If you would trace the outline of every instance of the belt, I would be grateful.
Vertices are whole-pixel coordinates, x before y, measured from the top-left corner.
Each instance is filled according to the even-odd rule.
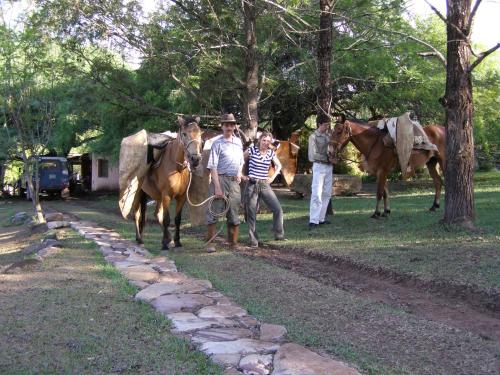
[[[267,179],[261,179],[253,178],[249,178],[249,181],[254,184],[257,183],[268,183]]]
[[[237,176],[232,176],[221,174],[219,174],[219,177],[233,181],[237,181]]]
[[[325,161],[314,161],[314,163],[316,163],[329,165],[332,163]]]

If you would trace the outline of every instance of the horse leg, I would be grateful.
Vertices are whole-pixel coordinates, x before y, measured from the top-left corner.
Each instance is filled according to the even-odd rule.
[[[380,216],[384,217],[388,217],[390,214],[391,213],[389,201],[389,194],[387,184],[388,186],[387,181],[386,181],[383,194],[384,204],[384,213]]]
[[[146,217],[147,199],[147,195],[143,192],[141,192],[139,207],[136,209],[135,216],[136,241],[136,242],[140,244],[144,243],[142,238],[145,222]]]
[[[440,176],[436,169],[437,163],[438,162],[436,158],[431,158],[427,163],[427,167],[430,175],[432,177],[435,189],[435,195],[433,204],[429,210],[429,211],[433,212],[438,208],[440,208],[440,197],[442,185],[442,181]]]
[[[175,226],[175,230],[174,239],[175,247],[182,247],[182,245],[180,241],[180,226],[181,222],[182,210],[186,200],[186,195],[181,196],[183,197],[178,197],[176,200],[176,207]]]
[[[378,174],[377,172],[377,182],[376,203],[376,208],[374,214],[370,217],[377,219],[381,217],[379,206],[380,208],[380,202],[383,196],[383,195],[385,188],[386,180],[386,176],[379,172]]]
[[[169,229],[170,221],[169,209],[170,197],[164,196],[161,203],[161,208],[158,212],[158,216],[162,215],[162,220],[161,224],[163,227],[162,250],[169,250],[169,245],[172,239]]]

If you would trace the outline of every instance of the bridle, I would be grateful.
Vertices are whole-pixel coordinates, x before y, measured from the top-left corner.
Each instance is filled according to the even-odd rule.
[[[344,129],[347,129],[347,136],[345,143],[342,139],[342,141],[334,141],[330,140],[330,144],[333,146],[334,150],[334,154],[333,158],[336,159],[354,162],[355,161],[344,158],[340,158],[340,155],[342,151],[339,146],[342,142],[346,146],[349,141],[353,142],[353,136],[351,127],[348,123],[344,123],[342,124],[344,127],[339,138],[342,138],[342,136],[346,130]]]
[[[193,143],[197,143],[198,149],[199,150],[201,149],[201,145],[202,145],[201,139],[194,139],[188,140],[187,144],[186,141],[187,136],[183,136],[182,131],[179,131],[179,137],[184,149],[184,161],[183,163],[177,162],[178,165],[182,167],[182,169],[190,167],[188,160],[186,160],[188,156],[190,156],[189,150],[189,146]],[[198,126],[197,122],[191,122],[184,126],[186,127],[190,127],[188,126],[194,125]]]

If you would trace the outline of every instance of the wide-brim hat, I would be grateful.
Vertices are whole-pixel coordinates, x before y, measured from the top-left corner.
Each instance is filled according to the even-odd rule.
[[[237,123],[237,122],[233,114],[231,113],[227,113],[229,114],[223,114],[220,119],[220,124],[227,124],[232,125],[230,124],[236,125]]]

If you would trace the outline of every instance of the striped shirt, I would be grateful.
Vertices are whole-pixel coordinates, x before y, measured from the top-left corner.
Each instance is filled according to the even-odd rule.
[[[265,155],[261,155],[260,151],[258,147],[254,145],[249,148],[249,170],[248,175],[250,178],[261,179],[267,179],[269,171],[270,164],[275,155],[275,150],[268,149]]]

